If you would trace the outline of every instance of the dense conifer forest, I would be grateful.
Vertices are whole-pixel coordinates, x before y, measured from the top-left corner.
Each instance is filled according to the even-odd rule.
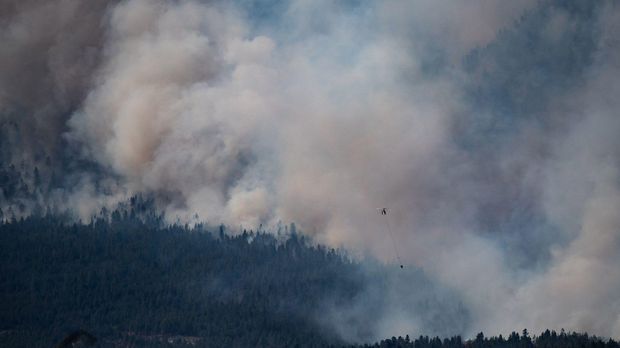
[[[0,307],[0,347],[22,347],[47,346],[62,339],[63,334],[80,327],[92,333],[103,346],[123,345],[152,347],[170,341],[177,345],[236,346],[294,346],[299,344],[317,346],[342,343],[326,329],[318,327],[312,316],[319,301],[326,295],[344,301],[353,296],[360,285],[356,283],[356,265],[336,250],[312,246],[302,237],[289,231],[286,239],[280,240],[270,234],[247,232],[234,236],[227,235],[222,226],[211,232],[204,227],[171,226],[161,227],[156,216],[145,219],[117,211],[112,213],[109,222],[101,219],[88,224],[68,224],[64,219],[55,217],[33,217],[4,223],[0,229],[1,260]]]
[[[97,338],[96,347],[252,347],[297,347],[354,346],[342,339],[321,317],[326,297],[332,304],[345,305],[361,294],[368,279],[363,277],[360,263],[352,260],[343,252],[317,245],[295,231],[294,224],[277,233],[247,231],[230,235],[224,226],[165,225],[144,201],[134,199],[126,206],[102,215],[87,224],[73,222],[62,216],[34,216],[19,219],[9,218],[0,227],[0,347],[50,347],[75,330],[85,330]],[[368,342],[363,347],[618,347],[617,343],[582,334],[547,332],[531,337],[525,331],[506,337],[485,337],[482,333],[470,340],[459,337],[445,338],[421,336],[413,340],[409,336],[387,339],[373,344]],[[381,282],[382,278],[375,273],[373,281]],[[357,319],[372,322],[372,317]]]

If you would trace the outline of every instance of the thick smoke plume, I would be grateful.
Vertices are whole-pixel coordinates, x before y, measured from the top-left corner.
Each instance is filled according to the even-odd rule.
[[[598,335],[620,336],[620,221],[620,117],[620,41],[620,10],[614,2],[575,1],[563,3],[524,1],[511,3],[482,1],[448,4],[426,1],[343,2],[292,0],[284,3],[139,0],[85,2],[62,0],[43,2],[9,2],[0,6],[0,122],[4,163],[39,162],[46,157],[58,160],[67,180],[42,201],[76,211],[85,220],[102,208],[138,192],[153,195],[170,221],[197,219],[251,228],[292,221],[322,242],[366,252],[393,263],[395,255],[377,208],[387,206],[396,244],[407,266],[418,267],[435,283],[456,294],[471,316],[468,327],[439,327],[422,323],[421,313],[405,313],[392,302],[373,332],[378,338],[402,333],[404,325],[444,334],[505,333],[526,327],[534,332],[547,328],[589,331]],[[347,339],[361,339],[337,319],[357,311],[345,308],[332,316]],[[398,292],[416,292],[416,283],[398,284]]]
[[[33,160],[59,153],[60,139],[59,135],[68,130],[67,121],[71,114],[81,103],[89,88],[92,75],[99,62],[103,43],[103,14],[109,1],[95,0],[87,4],[77,1],[17,1],[9,0],[0,5],[0,38],[2,42],[0,53],[0,118],[3,136],[18,137],[19,148],[6,155],[12,161]]]

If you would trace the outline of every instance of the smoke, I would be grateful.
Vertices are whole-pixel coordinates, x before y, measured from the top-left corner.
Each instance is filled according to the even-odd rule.
[[[130,190],[155,192],[169,202],[167,209],[170,216],[186,218],[194,214],[217,221],[255,226],[268,217],[270,197],[261,174],[271,168],[259,154],[269,151],[269,125],[275,125],[275,105],[258,91],[275,89],[273,77],[277,72],[265,65],[275,44],[267,37],[248,37],[247,30],[239,19],[220,8],[191,2],[181,4],[149,1],[132,1],[121,4],[110,13],[110,27],[104,62],[98,74],[96,85],[85,100],[83,108],[72,116],[69,122],[71,139],[84,145],[85,156],[95,159],[122,176]]]
[[[49,2],[8,0],[0,6],[0,38],[3,44],[0,53],[0,124],[4,137],[11,136],[18,139],[9,146],[19,146],[19,151],[14,150],[9,153],[6,160],[17,163],[22,160],[32,161],[47,157],[55,160],[61,149],[61,133],[67,130],[66,122],[72,111],[79,106],[88,90],[91,76],[99,61],[103,34],[102,19],[108,1],[98,0],[85,4],[78,1],[53,1]]]
[[[292,0],[278,6],[270,2],[220,2],[141,0],[82,2],[81,1],[15,2],[0,6],[3,48],[0,52],[0,121],[12,161],[60,154],[70,163],[89,163],[93,168],[71,165],[64,166],[71,179],[52,192],[50,202],[74,209],[82,219],[137,192],[152,193],[170,221],[198,219],[250,228],[291,220],[322,242],[368,253],[392,263],[396,254],[376,209],[387,206],[397,248],[408,267],[419,267],[434,284],[451,294],[438,296],[450,314],[463,312],[449,307],[464,306],[470,315],[467,327],[455,325],[453,320],[429,322],[420,311],[404,311],[397,300],[385,302],[382,318],[370,331],[375,338],[401,334],[405,326],[444,334],[505,333],[525,327],[537,331],[548,328],[589,331],[598,335],[620,336],[620,261],[614,252],[620,235],[619,157],[618,78],[620,10],[613,3],[569,2],[565,4],[525,1],[511,4],[483,1],[447,5],[429,1],[344,2]],[[331,316],[344,337],[353,341],[370,336],[346,325],[360,308],[340,309]],[[429,293],[413,281],[395,286],[394,299],[405,293]],[[359,303],[377,303],[371,292]]]
[[[544,169],[544,209],[547,216],[569,236],[569,242],[563,247],[552,250],[553,257],[547,271],[535,277],[518,290],[517,297],[530,311],[523,321],[539,327],[548,323],[558,323],[567,327],[587,327],[596,332],[617,337],[620,333],[619,298],[617,294],[620,289],[619,259],[616,250],[620,241],[620,221],[616,212],[620,204],[619,168],[620,144],[617,136],[620,126],[617,112],[618,102],[614,97],[620,90],[617,77],[620,72],[618,61],[620,51],[615,33],[619,29],[620,15],[617,5],[607,5],[601,9],[600,33],[592,65],[586,75],[582,85],[573,87],[567,97],[559,101],[561,110],[570,122],[566,126],[564,134],[553,139],[552,154],[549,162]]]

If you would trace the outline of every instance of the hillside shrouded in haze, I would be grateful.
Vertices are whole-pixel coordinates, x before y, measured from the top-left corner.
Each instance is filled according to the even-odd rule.
[[[37,218],[61,219],[80,231],[137,195],[151,198],[154,211],[163,212],[156,233],[173,233],[168,226],[225,225],[234,236],[244,230],[275,231],[292,222],[316,244],[346,249],[353,260],[375,258],[388,265],[397,261],[394,243],[405,269],[387,287],[375,290],[371,276],[352,279],[362,295],[331,306],[327,339],[337,342],[368,342],[405,334],[475,337],[478,332],[507,335],[516,330],[585,332],[606,337],[620,338],[620,73],[620,5],[614,1],[471,1],[445,4],[434,1],[222,0],[4,0],[0,7],[0,217],[9,229],[21,224],[49,223]],[[344,258],[333,267],[351,267],[364,274],[382,273],[374,266]],[[388,207],[393,243],[376,208]],[[369,313],[380,313],[364,331],[355,320]],[[33,245],[54,239],[33,227]],[[418,308],[428,298],[433,314]],[[311,325],[301,319],[301,324],[312,335]]]
[[[342,251],[315,245],[295,231],[295,226],[284,227],[274,233],[246,231],[236,236],[227,235],[224,226],[213,228],[201,225],[192,228],[176,225],[163,227],[161,218],[148,209],[148,203],[134,198],[130,204],[109,214],[100,215],[88,225],[68,223],[66,219],[50,216],[13,220],[0,225],[0,270],[4,276],[0,281],[0,347],[49,347],[78,328],[94,338],[95,347],[355,347],[354,343],[372,343],[381,330],[378,326],[398,311],[404,314],[415,313],[422,320],[409,328],[398,322],[391,324],[406,337],[387,339],[374,344],[381,347],[534,347],[619,347],[616,342],[583,335],[551,332],[531,337],[527,333],[487,338],[481,333],[469,341],[457,336],[443,339],[424,336],[408,339],[418,331],[445,334],[444,329],[461,330],[470,317],[453,295],[433,286],[421,271],[381,265],[368,260],[363,263],[350,260]],[[397,288],[416,286],[415,290],[407,293]],[[66,347],[89,346],[83,342]]]
[[[8,347],[48,347],[76,328],[87,330],[99,339],[100,346],[166,346],[168,339],[177,337],[181,347],[194,337],[200,346],[280,347],[341,345],[352,340],[375,341],[377,333],[377,319],[384,316],[390,306],[397,306],[403,311],[424,313],[424,331],[440,333],[435,328],[462,326],[468,315],[449,294],[435,288],[420,270],[400,271],[374,263],[366,265],[350,261],[341,251],[313,245],[306,239],[287,227],[280,230],[276,235],[245,231],[237,236],[229,236],[222,227],[210,229],[200,225],[191,230],[186,226],[159,227],[161,220],[153,215],[146,219],[139,218],[140,205],[133,205],[131,209],[114,211],[108,219],[101,217],[89,225],[68,225],[59,218],[49,217],[10,222],[0,226],[0,268],[4,276],[0,285],[0,345]],[[417,291],[396,298],[392,288],[416,283]],[[356,306],[362,300],[365,306]]]

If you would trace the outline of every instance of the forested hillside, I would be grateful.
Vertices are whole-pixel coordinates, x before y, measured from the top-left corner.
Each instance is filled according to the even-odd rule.
[[[300,344],[314,346],[343,343],[326,327],[320,327],[315,319],[320,301],[327,296],[336,301],[348,301],[360,290],[358,267],[335,250],[312,246],[293,232],[281,241],[269,234],[249,232],[230,237],[221,226],[214,233],[201,226],[191,229],[186,226],[159,227],[156,217],[149,221],[115,211],[110,221],[98,220],[86,225],[66,223],[63,219],[54,217],[33,217],[3,224],[0,229],[0,326],[0,347],[44,347],[60,340],[64,334],[79,328],[85,329],[97,337],[101,346],[155,346],[170,339],[181,345],[192,342],[204,346],[294,346]]]
[[[382,266],[369,274],[359,262],[352,261],[341,251],[315,245],[294,230],[294,225],[275,234],[247,231],[234,235],[228,234],[223,226],[165,226],[157,215],[152,214],[145,202],[133,200],[128,206],[94,220],[90,224],[71,223],[64,217],[52,216],[11,219],[0,226],[0,347],[50,347],[75,330],[82,329],[97,337],[97,347],[240,347],[351,346],[326,316],[329,307],[344,308],[355,305],[372,282],[374,291],[388,293],[390,267]],[[469,341],[457,336],[447,339],[420,336],[417,340],[406,337],[392,338],[370,345],[377,347],[618,347],[617,343],[583,335],[546,332],[536,338],[525,333],[486,338],[481,334]],[[380,313],[376,303],[368,301],[358,317],[347,318],[358,323],[352,327],[361,330],[377,319],[372,313]],[[429,314],[433,313],[428,300],[416,310]],[[400,276],[405,278],[412,270],[405,270]]]
[[[384,340],[373,345],[364,345],[364,347],[383,348],[459,348],[463,347],[472,348],[606,348],[604,347],[613,348],[620,347],[617,342],[611,339],[606,340],[594,336],[590,336],[586,333],[582,334],[576,333],[566,333],[563,329],[559,334],[554,331],[547,330],[538,336],[530,336],[526,329],[520,334],[514,331],[507,337],[500,336],[485,337],[483,333],[479,333],[474,339],[463,341],[460,336],[442,339],[438,337],[419,336],[417,339],[412,339],[408,336],[388,339]]]

